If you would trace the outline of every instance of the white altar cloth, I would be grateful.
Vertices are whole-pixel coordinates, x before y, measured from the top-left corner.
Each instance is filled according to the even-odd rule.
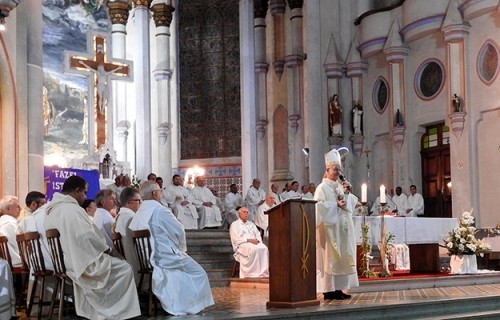
[[[454,218],[435,218],[391,217],[386,216],[385,219],[387,233],[391,233],[395,235],[394,243],[415,244],[421,244],[434,243],[438,244],[443,243],[443,240],[451,230],[458,226],[458,219]],[[364,217],[369,227],[369,236],[371,245],[377,245],[380,241],[382,217],[378,216],[374,217]],[[353,216],[357,245],[362,243],[361,231],[362,216]]]

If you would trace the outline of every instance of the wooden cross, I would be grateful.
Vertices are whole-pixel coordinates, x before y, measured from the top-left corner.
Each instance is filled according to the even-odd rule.
[[[111,120],[109,114],[109,101],[111,97],[110,84],[110,80],[114,79],[127,80],[132,81],[132,62],[130,61],[117,59],[111,60],[106,36],[89,31],[87,38],[88,53],[68,51],[64,51],[65,72],[88,77],[89,99],[89,104],[94,107],[88,109],[88,119],[93,119],[96,121],[88,121],[89,151],[96,151],[107,142],[108,130],[112,130],[114,127],[109,125]]]

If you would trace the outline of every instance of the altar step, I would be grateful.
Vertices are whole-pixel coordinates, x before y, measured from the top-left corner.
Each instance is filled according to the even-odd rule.
[[[229,286],[230,279],[234,262],[233,252],[230,238],[228,230],[210,229],[203,230],[186,230],[187,253],[202,266],[208,275],[211,287],[224,287]]]

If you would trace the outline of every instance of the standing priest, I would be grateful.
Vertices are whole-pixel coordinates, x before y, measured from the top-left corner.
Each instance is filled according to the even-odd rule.
[[[356,266],[356,241],[352,214],[345,198],[342,183],[338,180],[341,170],[341,158],[338,150],[333,149],[325,155],[326,171],[322,182],[316,189],[314,198],[317,202],[316,207],[317,271],[317,292],[323,292],[325,300],[337,299],[342,300],[352,297],[342,291],[359,285]]]

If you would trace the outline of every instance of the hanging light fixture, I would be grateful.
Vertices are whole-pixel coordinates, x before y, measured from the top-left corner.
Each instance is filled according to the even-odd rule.
[[[9,13],[18,5],[21,0],[0,0],[0,32],[5,30],[5,18],[8,17]]]

